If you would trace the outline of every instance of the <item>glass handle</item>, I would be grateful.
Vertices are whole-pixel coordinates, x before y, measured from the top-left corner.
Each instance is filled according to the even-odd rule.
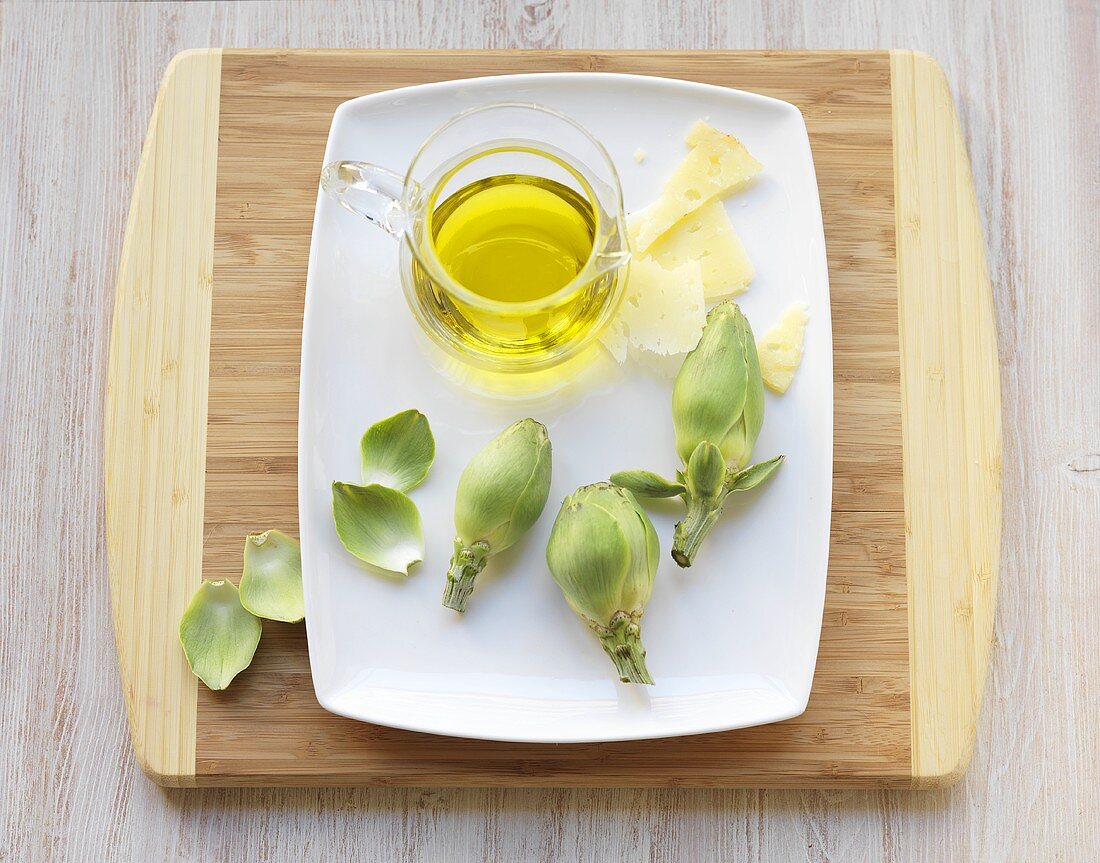
[[[337,161],[326,165],[321,172],[321,188],[347,210],[366,219],[394,236],[401,236],[407,224],[407,215],[401,201],[404,193],[405,179],[392,171],[366,162],[350,161]]]

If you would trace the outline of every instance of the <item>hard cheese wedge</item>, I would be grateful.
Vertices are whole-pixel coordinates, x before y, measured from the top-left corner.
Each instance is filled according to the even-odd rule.
[[[617,316],[601,336],[601,341],[619,363],[626,359],[630,346],[656,354],[669,355],[684,353],[695,347],[706,320],[706,309],[702,277],[699,262],[690,260],[673,269],[667,269],[649,257],[639,257],[631,262],[626,292]]]
[[[692,148],[667,181],[658,200],[638,214],[635,253],[646,252],[655,241],[686,215],[715,199],[735,191],[754,177],[763,168],[735,137],[718,132],[703,121],[698,121],[689,132],[685,140]]]
[[[779,393],[785,393],[789,387],[803,354],[804,333],[808,317],[805,304],[798,303],[790,306],[784,311],[779,320],[770,330],[757,340],[757,347],[761,372],[764,383],[773,390]]]
[[[753,277],[754,269],[721,201],[715,200],[685,217],[649,247],[648,255],[667,269],[675,269],[690,261],[696,261],[700,265],[706,300],[715,301],[744,293]],[[636,233],[638,226],[637,220],[632,219],[628,228],[632,247],[637,247]]]

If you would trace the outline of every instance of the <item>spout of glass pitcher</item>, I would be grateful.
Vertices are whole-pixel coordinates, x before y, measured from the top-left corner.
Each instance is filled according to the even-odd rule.
[[[328,163],[322,170],[320,180],[321,188],[344,208],[376,225],[395,237],[401,236],[409,222],[409,215],[403,202],[409,189],[404,177],[385,168],[365,162],[341,160]],[[418,188],[413,183],[412,190],[414,195]]]
[[[628,241],[626,218],[620,213],[617,217],[612,215],[608,223],[608,227],[603,235],[600,247],[591,262],[590,275],[599,276],[613,271],[626,265],[631,260],[631,251]]]
[[[613,271],[626,265],[632,257],[631,252],[627,249],[616,251],[606,251],[597,253],[592,259],[588,276],[597,277]]]

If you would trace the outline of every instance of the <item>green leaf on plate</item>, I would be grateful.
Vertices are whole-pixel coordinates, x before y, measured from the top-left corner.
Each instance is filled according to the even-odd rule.
[[[610,480],[613,484],[626,489],[639,496],[654,498],[661,498],[674,497],[685,493],[686,489],[684,484],[671,482],[651,471],[639,470],[618,471],[610,476]]]
[[[239,586],[240,600],[243,607],[255,616],[278,621],[294,623],[303,620],[305,615],[302,581],[302,569],[300,545],[295,539],[276,529],[248,535],[245,541],[243,574]]]
[[[179,637],[189,665],[194,674],[212,690],[224,690],[238,673],[249,667],[261,637],[262,623],[242,606],[237,588],[228,580],[208,581],[204,580],[192,598],[180,621]]]
[[[420,515],[414,503],[404,493],[379,484],[361,486],[335,481],[332,485],[333,497],[333,513],[336,530],[346,549],[362,561],[388,572],[407,575],[410,567],[423,559],[423,539]]]
[[[413,489],[426,478],[435,456],[435,443],[427,418],[418,410],[410,409],[375,423],[363,434],[360,445],[361,453],[363,485],[378,484],[403,492]]]
[[[778,468],[785,458],[782,454],[768,460],[754,464],[737,471],[733,471],[728,474],[724,484],[726,493],[747,491],[759,485],[770,477]]]

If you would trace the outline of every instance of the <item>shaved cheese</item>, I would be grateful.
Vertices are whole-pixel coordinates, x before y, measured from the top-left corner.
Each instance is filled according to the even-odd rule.
[[[716,129],[704,120],[700,119],[695,122],[684,137],[685,144],[691,148],[705,144],[711,144],[719,146],[728,146],[730,141],[740,145],[736,138]]]
[[[663,234],[685,216],[713,200],[738,189],[754,177],[763,168],[735,137],[718,132],[703,121],[698,121],[689,132],[686,140],[693,147],[667,181],[659,199],[639,214],[635,252],[644,252]]]
[[[650,246],[648,255],[667,269],[675,269],[689,261],[696,261],[700,264],[706,300],[714,301],[741,294],[746,290],[754,275],[754,269],[722,203],[716,200],[700,208],[683,219]],[[628,222],[628,234],[632,247],[636,246],[637,220],[631,218]]]
[[[805,304],[797,303],[788,307],[774,326],[757,341],[757,347],[761,372],[764,383],[773,390],[781,394],[786,392],[802,359],[805,327],[808,317]]]
[[[669,355],[685,353],[695,347],[706,320],[705,298],[700,267],[696,261],[689,261],[674,269],[667,269],[650,258],[642,256],[632,260],[625,295],[617,316],[601,336],[601,341],[617,361],[624,362],[630,347],[660,355]]]
[[[616,317],[608,323],[604,331],[600,336],[601,342],[618,364],[623,365],[629,354],[629,340],[625,323],[620,317]]]

